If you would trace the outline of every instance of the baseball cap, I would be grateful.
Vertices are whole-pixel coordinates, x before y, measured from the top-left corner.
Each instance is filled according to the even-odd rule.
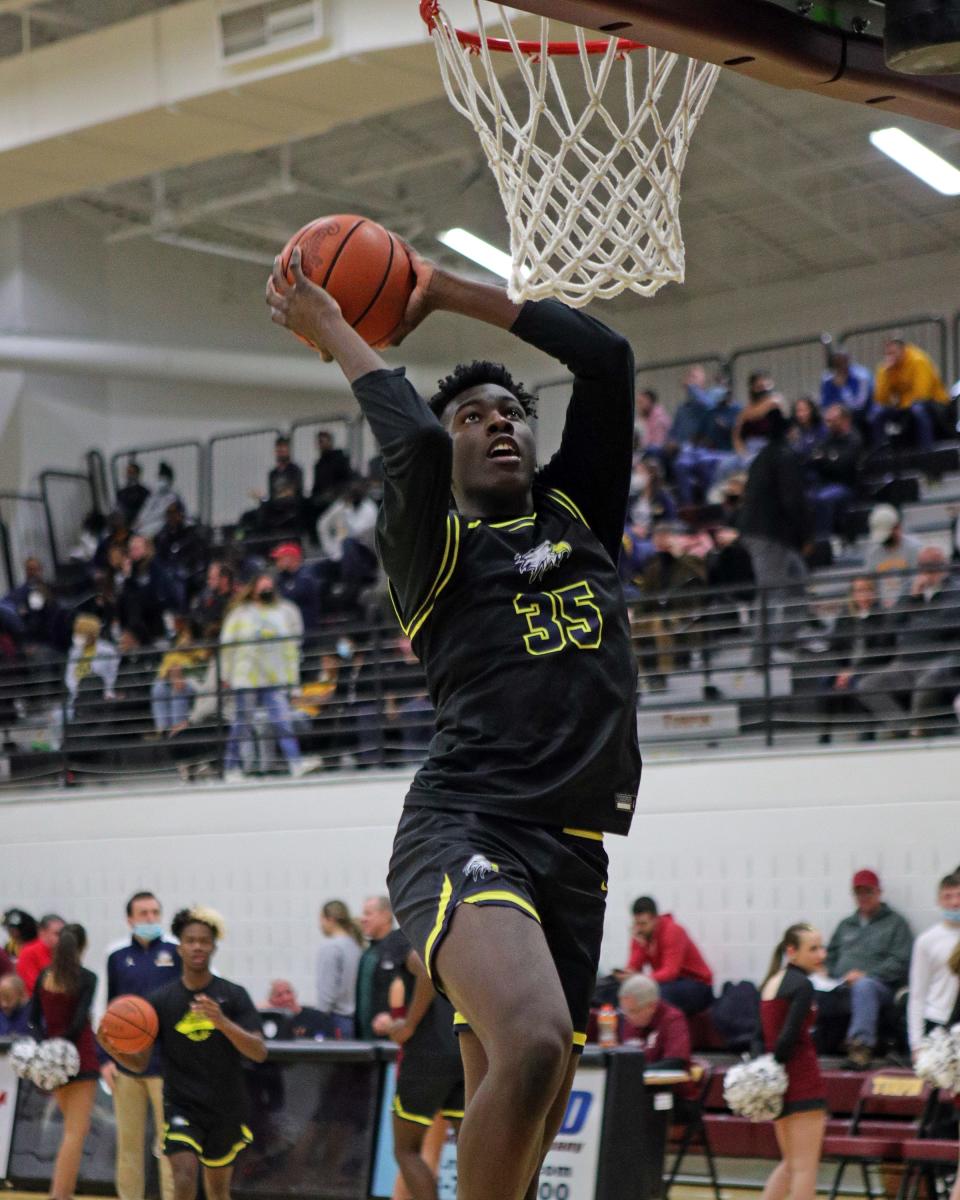
[[[853,889],[862,888],[870,888],[872,889],[880,887],[880,880],[877,874],[873,871],[869,869],[861,869],[856,872],[853,877],[852,884]]]
[[[869,517],[869,538],[872,543],[881,544],[889,538],[894,528],[899,524],[901,519],[898,510],[890,504],[877,504],[871,511]]]
[[[291,542],[287,542],[279,545],[271,551],[270,557],[275,560],[284,556],[291,556],[296,558],[302,560],[303,556],[301,548],[297,543]]]

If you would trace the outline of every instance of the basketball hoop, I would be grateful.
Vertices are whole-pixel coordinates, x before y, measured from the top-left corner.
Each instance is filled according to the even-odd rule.
[[[507,292],[515,302],[556,296],[575,308],[631,290],[650,297],[666,283],[684,281],[685,259],[679,220],[680,179],[692,135],[716,82],[720,67],[687,59],[685,70],[678,55],[622,39],[589,39],[578,27],[575,42],[549,40],[549,18],[541,17],[539,39],[519,40],[505,6],[491,3],[504,37],[488,36],[483,0],[473,0],[478,23],[477,34],[454,29],[438,0],[420,0],[420,12],[434,39],[444,85],[453,106],[472,124],[497,183],[509,223],[512,266]],[[530,101],[524,117],[516,115],[496,68],[496,56],[512,55]],[[582,105],[574,105],[555,63],[560,58],[579,58],[585,95]],[[615,91],[622,70],[624,119],[619,120],[602,101],[607,90]],[[657,109],[673,107],[668,119]]]

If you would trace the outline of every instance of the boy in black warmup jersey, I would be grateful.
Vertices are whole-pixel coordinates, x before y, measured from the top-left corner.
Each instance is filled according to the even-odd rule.
[[[466,1083],[466,1110],[458,1145],[459,1200],[533,1200],[540,1164],[562,1120],[584,1033],[599,956],[606,888],[605,832],[628,833],[641,771],[635,716],[636,668],[617,569],[631,470],[633,427],[633,357],[628,343],[600,323],[553,300],[515,306],[501,289],[453,276],[410,254],[418,280],[395,343],[436,309],[459,313],[511,332],[566,364],[575,377],[561,447],[546,466],[536,471],[530,398],[502,366],[481,362],[457,369],[427,406],[398,369],[392,371],[344,320],[334,299],[304,277],[294,250],[291,285],[276,264],[266,290],[274,321],[309,339],[342,368],[382,449],[385,493],[376,535],[398,619],[424,665],[438,723],[428,757],[408,793],[390,864],[389,891],[399,920],[437,986],[454,1002]]]
[[[243,1057],[261,1063],[268,1056],[258,1013],[244,987],[212,975],[209,965],[222,932],[222,919],[212,909],[196,908],[176,913],[171,925],[183,966],[182,976],[148,997],[159,1018],[158,1042],[162,1053],[164,1117],[164,1154],[170,1158],[176,1200],[196,1200],[199,1163],[202,1167],[206,1200],[229,1200],[233,1166],[238,1155],[253,1139],[246,1123],[246,1083],[242,1068]],[[149,1063],[150,1048],[135,1055],[120,1053],[98,1031],[98,1039],[110,1055],[131,1071],[142,1072]]]

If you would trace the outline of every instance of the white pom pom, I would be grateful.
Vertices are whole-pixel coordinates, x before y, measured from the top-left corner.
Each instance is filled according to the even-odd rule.
[[[915,1061],[915,1073],[934,1087],[960,1092],[960,1025],[955,1025],[950,1031],[941,1028],[935,1029],[920,1042]]]
[[[80,1063],[78,1050],[74,1044],[62,1038],[53,1038],[41,1043],[32,1061],[29,1076],[36,1086],[45,1091],[52,1091],[64,1085],[79,1072]]]
[[[783,1098],[788,1082],[785,1070],[770,1053],[748,1062],[729,1068],[724,1077],[724,1100],[735,1114],[756,1122],[776,1119],[782,1111]]]
[[[30,1079],[30,1068],[38,1049],[38,1044],[34,1038],[23,1038],[14,1042],[11,1048],[9,1057],[12,1069],[20,1079]]]

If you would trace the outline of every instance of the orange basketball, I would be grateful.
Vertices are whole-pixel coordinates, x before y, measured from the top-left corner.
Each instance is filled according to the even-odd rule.
[[[136,1054],[151,1047],[157,1036],[159,1025],[156,1011],[148,1001],[136,995],[125,995],[114,999],[109,1005],[100,1023],[100,1031],[112,1047],[123,1053]]]
[[[307,224],[290,239],[281,254],[281,267],[292,282],[292,276],[288,269],[290,254],[299,245],[303,273],[337,299],[344,317],[368,344],[375,345],[389,338],[400,323],[416,280],[406,249],[396,236],[372,220],[349,214],[322,217]]]

